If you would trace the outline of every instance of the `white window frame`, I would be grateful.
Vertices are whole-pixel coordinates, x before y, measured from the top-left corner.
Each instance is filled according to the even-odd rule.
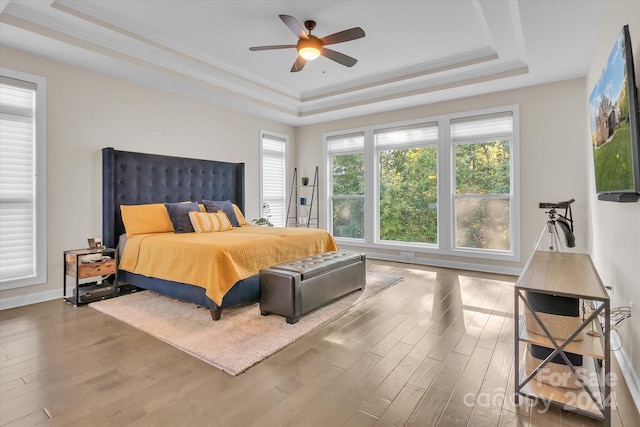
[[[326,179],[325,183],[327,190],[325,216],[327,220],[327,229],[332,233],[332,217],[330,192],[331,186],[330,159],[327,142],[329,138],[348,134],[365,133],[365,241],[335,237],[338,244],[351,245],[366,248],[400,251],[407,251],[493,260],[508,261],[520,261],[520,220],[519,201],[520,197],[519,114],[518,104],[497,107],[452,114],[428,117],[411,120],[323,133]],[[455,248],[455,158],[454,145],[451,139],[451,120],[498,113],[511,112],[513,116],[513,131],[510,148],[511,173],[510,198],[510,230],[512,243],[510,251],[499,251],[483,249]],[[379,231],[377,225],[379,221],[378,192],[378,177],[377,152],[373,138],[374,132],[381,129],[438,122],[438,245],[407,242],[379,241]]]
[[[265,136],[275,139],[279,139],[284,141],[284,177],[282,185],[283,217],[285,223],[279,224],[273,224],[276,226],[286,226],[288,221],[287,217],[287,182],[289,175],[289,139],[288,135],[278,133],[264,130],[260,130],[260,137],[259,141],[260,151],[260,196],[259,217],[262,217],[263,213],[264,197],[264,148],[263,144]]]
[[[451,142],[452,158],[451,166],[452,168],[452,190],[453,202],[451,208],[451,221],[452,227],[451,246],[455,251],[463,253],[469,252],[473,254],[479,251],[489,254],[513,254],[515,242],[514,235],[514,218],[512,211],[514,208],[513,201],[514,193],[512,184],[514,179],[515,171],[514,163],[511,158],[514,148],[514,125],[510,133],[489,133],[480,137],[476,137],[462,138]],[[510,164],[510,191],[508,195],[496,194],[488,194],[484,195],[476,194],[456,194],[456,147],[460,145],[470,145],[495,141],[493,140],[507,141],[509,146]],[[477,249],[457,246],[457,201],[462,199],[484,199],[505,200],[509,200],[510,224],[510,250]],[[467,115],[463,118],[474,118],[470,115]],[[512,116],[512,124],[516,118]],[[506,113],[510,111],[502,111]]]
[[[391,126],[377,127],[373,133],[374,137],[374,154],[375,158],[374,179],[375,184],[374,193],[374,202],[375,206],[374,219],[375,217],[374,225],[375,229],[374,240],[376,244],[385,245],[395,245],[400,244],[406,247],[419,247],[437,248],[440,237],[440,228],[438,224],[436,243],[405,242],[401,242],[386,240],[382,240],[380,236],[380,176],[379,159],[380,153],[391,149],[396,150],[406,150],[414,148],[436,148],[436,154],[439,160],[439,143],[440,139],[438,135],[440,130],[437,122],[432,122],[418,121],[411,124],[406,124],[402,126]],[[436,139],[428,141],[406,142],[392,146],[381,146],[376,143],[375,136],[377,132],[382,132],[396,128],[413,128],[415,127],[435,128],[436,132]],[[437,199],[439,204],[440,193],[438,189]]]
[[[35,161],[35,174],[34,178],[35,194],[35,228],[34,233],[35,245],[34,274],[27,277],[6,280],[0,282],[0,290],[10,289],[43,284],[47,282],[47,196],[46,177],[47,155],[46,151],[47,145],[46,109],[47,105],[47,83],[46,78],[22,72],[0,67],[0,75],[13,79],[36,84],[35,101],[35,147],[34,151]]]
[[[370,232],[368,229],[370,210],[367,204],[369,202],[366,196],[368,183],[367,168],[365,167],[365,176],[364,183],[365,187],[363,196],[356,195],[343,197],[333,197],[333,185],[332,180],[333,174],[332,167],[332,157],[343,155],[364,154],[365,158],[365,165],[367,164],[367,152],[366,147],[359,149],[342,149],[329,153],[329,143],[333,136],[338,136],[363,135],[365,147],[366,145],[367,135],[360,131],[353,132],[338,132],[334,134],[328,134],[324,139],[324,149],[326,177],[326,186],[327,192],[325,207],[326,205],[326,214],[328,230],[333,236],[333,201],[336,199],[347,199],[364,198],[364,232],[365,238],[360,238],[340,237],[338,239],[344,242],[359,243],[365,242],[366,237]]]

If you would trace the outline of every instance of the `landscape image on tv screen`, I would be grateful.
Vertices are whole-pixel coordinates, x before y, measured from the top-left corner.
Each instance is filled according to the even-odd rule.
[[[618,38],[599,79],[589,99],[589,103],[591,122],[591,131],[596,179],[596,193],[611,192],[630,190],[634,190],[634,178],[632,148],[632,136],[630,124],[630,97],[627,61],[633,61],[633,58],[626,58],[625,41],[625,30]]]

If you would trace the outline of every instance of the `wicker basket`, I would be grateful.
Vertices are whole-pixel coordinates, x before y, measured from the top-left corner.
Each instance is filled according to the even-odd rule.
[[[571,370],[566,364],[560,363],[548,362],[535,377],[537,381],[557,387],[560,387],[570,389],[580,389],[581,386],[576,377]],[[539,359],[532,354],[531,353],[531,345],[528,345],[525,354],[525,370],[528,375],[536,369],[544,359]],[[578,364],[574,363],[574,367],[578,369],[579,375],[582,370],[582,363]],[[582,379],[586,381],[588,379],[584,378]]]
[[[536,313],[554,338],[563,340],[569,337],[581,325],[582,321],[581,317],[568,316],[536,312]],[[525,324],[528,331],[539,335],[546,336],[545,333],[540,326],[529,310],[525,308]],[[583,332],[581,331],[572,341],[578,341],[583,340]]]

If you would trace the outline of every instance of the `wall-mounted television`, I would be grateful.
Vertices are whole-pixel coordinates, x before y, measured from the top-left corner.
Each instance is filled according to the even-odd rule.
[[[631,42],[628,26],[624,26],[608,58],[601,75],[590,96],[589,103],[596,188],[599,200],[623,202],[637,202],[640,191],[640,121]]]

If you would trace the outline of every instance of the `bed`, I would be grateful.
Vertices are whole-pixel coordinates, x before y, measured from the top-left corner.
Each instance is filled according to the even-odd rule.
[[[175,157],[116,150],[110,147],[103,150],[103,245],[117,248],[125,231],[120,205],[143,205],[157,203],[180,203],[186,201],[217,200],[230,200],[244,213],[244,163],[234,163]],[[214,321],[220,319],[222,308],[259,299],[258,270],[246,278],[247,274],[239,274],[240,279],[227,285],[222,298],[212,296],[211,290],[202,284],[198,285],[172,277],[169,281],[168,276],[156,277],[146,274],[139,274],[135,268],[118,269],[118,280],[137,287],[150,290],[208,308]],[[308,239],[303,235],[308,229],[272,229],[251,225],[221,233],[208,233],[229,236],[245,234],[246,241],[248,233],[262,233],[254,238],[262,244],[253,246],[262,250],[268,245],[277,245],[284,235],[301,234],[296,239]],[[315,233],[324,233],[332,243],[325,242],[314,246],[311,250],[316,253],[337,249],[332,237],[322,230],[316,230]],[[200,233],[187,233],[187,239],[208,238]],[[281,257],[291,257],[294,252],[274,250]],[[141,241],[154,241],[155,235],[143,235]],[[273,263],[285,262],[291,259],[274,258]],[[169,232],[166,237],[176,239],[182,238]],[[130,250],[131,238],[125,250]],[[154,243],[146,246],[152,248],[158,246]],[[261,235],[273,235],[267,239]],[[243,272],[249,271],[246,267]]]

